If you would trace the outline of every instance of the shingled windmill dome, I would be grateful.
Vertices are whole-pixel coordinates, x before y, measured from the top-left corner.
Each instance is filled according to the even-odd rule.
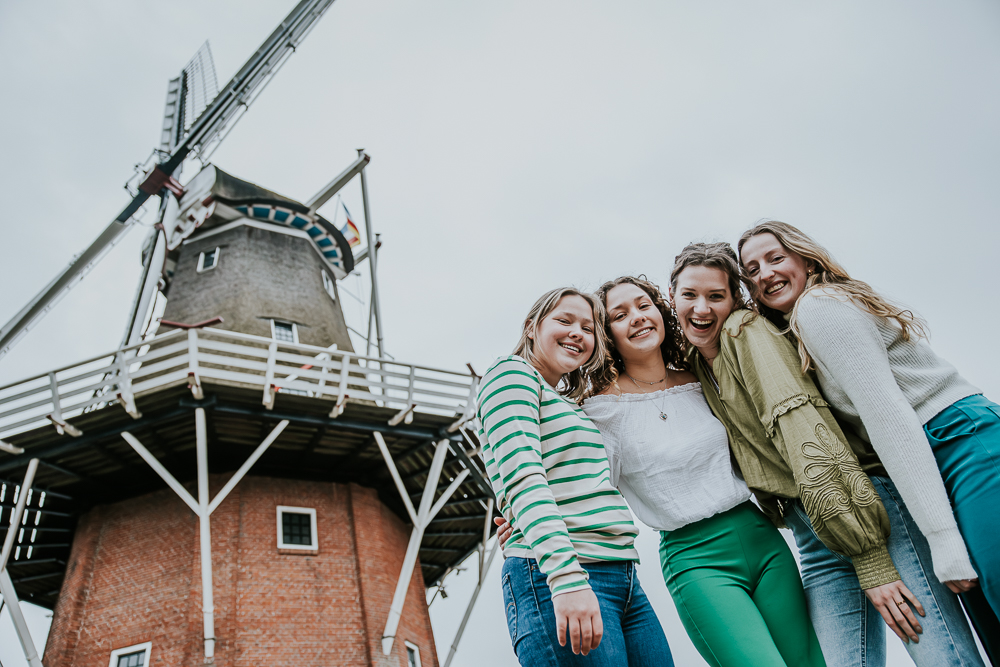
[[[350,245],[338,229],[303,204],[227,174],[210,164],[189,183],[180,202],[181,240],[167,255],[167,303],[163,321],[192,324],[222,317],[216,328],[322,347],[336,345],[339,350],[353,350],[335,284],[355,267]]]

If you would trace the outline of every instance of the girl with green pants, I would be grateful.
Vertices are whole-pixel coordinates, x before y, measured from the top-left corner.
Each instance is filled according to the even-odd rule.
[[[590,375],[591,394],[582,407],[601,432],[611,470],[611,483],[617,486],[638,518],[661,532],[661,558],[664,577],[689,637],[705,660],[714,667],[823,667],[825,663],[810,618],[795,560],[777,530],[751,502],[747,485],[733,473],[725,428],[712,414],[696,378],[685,369],[681,333],[666,301],[654,283],[626,276],[603,285],[597,293],[609,311],[606,331],[611,360]],[[506,528],[501,524],[500,538],[504,540]]]

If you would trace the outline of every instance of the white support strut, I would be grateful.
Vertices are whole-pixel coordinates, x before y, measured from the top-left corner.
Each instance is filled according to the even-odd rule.
[[[270,433],[219,492],[211,502],[208,507],[208,514],[212,514],[267,449],[289,424],[289,420],[282,420]]]
[[[207,453],[207,437],[205,411],[201,407],[195,409],[196,427],[196,444],[200,547],[200,564],[202,584],[203,607],[204,648],[206,662],[212,662],[214,658],[215,637],[214,626],[214,604],[211,547]]]
[[[499,540],[496,541],[484,565],[481,560],[479,576],[479,580],[474,590],[464,615],[449,651],[444,667],[450,667],[452,661],[455,655],[469,619],[476,603],[486,577],[496,554],[499,550]]]
[[[382,436],[380,432],[375,432],[374,436],[385,459],[395,482],[411,515],[414,524],[394,594],[382,639],[382,649],[384,656],[391,653],[409,585],[416,562],[424,531],[434,517],[470,473],[467,468],[455,477],[435,503],[434,496],[450,443],[446,438],[438,442],[422,495],[419,508],[414,515],[412,504]]]
[[[11,615],[15,628],[16,633],[22,646],[26,661],[29,667],[44,667],[32,640],[26,621],[21,610],[19,601],[8,573],[4,570],[0,574],[0,591]]]
[[[168,485],[193,512],[199,514],[199,506],[193,497],[140,442],[130,433],[124,430],[121,435],[143,459]]]
[[[22,522],[22,518],[27,501],[28,493],[32,486],[39,462],[38,458],[32,458],[29,463],[20,491],[14,512],[10,518],[6,536],[0,556],[0,592],[9,609],[20,642],[27,662],[30,667],[42,667],[42,663],[39,657],[25,620],[12,582],[6,569],[6,565],[13,546],[14,538]]]
[[[207,455],[207,435],[205,409],[200,407],[195,409],[197,474],[198,496],[197,501],[131,433],[122,432],[123,437],[146,462],[199,518],[200,565],[203,597],[203,639],[206,664],[214,661],[215,636],[214,616],[213,573],[212,569],[210,516],[214,512],[267,449],[280,435],[289,424],[289,420],[282,420],[261,443],[212,500],[209,495]]]

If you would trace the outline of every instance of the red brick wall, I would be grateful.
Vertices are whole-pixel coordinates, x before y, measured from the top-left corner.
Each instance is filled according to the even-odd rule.
[[[419,646],[423,666],[436,667],[437,662],[419,565],[415,569],[392,654],[386,658],[381,651],[381,636],[411,530],[381,503],[373,490],[361,487],[247,476],[211,515],[216,645],[215,664],[221,667],[255,667],[259,665],[341,665],[406,667],[404,639]],[[152,665],[200,665],[203,660],[200,557],[197,517],[171,492],[165,490],[115,505],[96,508],[80,519],[65,580],[55,612],[44,656],[45,664],[72,667],[107,667],[111,649],[152,641]],[[280,505],[316,508],[319,548],[314,553],[277,550],[276,507]],[[216,493],[228,476],[212,476],[212,494]]]

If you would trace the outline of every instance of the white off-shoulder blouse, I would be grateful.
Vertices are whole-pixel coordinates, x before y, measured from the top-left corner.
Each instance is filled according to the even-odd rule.
[[[588,398],[582,407],[601,432],[610,464],[612,484],[617,486],[638,518],[655,530],[672,531],[730,509],[748,500],[751,496],[748,486],[733,472],[726,430],[710,409],[704,397],[700,383],[690,383],[663,390],[642,394],[601,395]],[[666,416],[665,420],[660,417],[661,410]]]

